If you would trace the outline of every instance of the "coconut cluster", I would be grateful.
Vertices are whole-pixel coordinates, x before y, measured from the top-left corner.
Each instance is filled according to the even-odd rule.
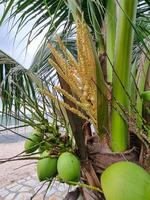
[[[68,138],[62,137],[56,139],[54,136],[45,139],[45,135],[40,131],[36,129],[35,129],[30,136],[31,137],[26,140],[24,147],[25,147],[25,152],[30,155],[37,150],[39,154],[40,152],[40,157],[37,163],[37,175],[39,179],[39,181],[50,180],[51,180],[55,177],[56,177],[65,182],[71,181],[75,181],[75,182],[79,181],[80,177],[80,162],[78,158],[72,153],[65,150],[69,150]]]
[[[59,157],[54,157],[50,155],[49,155],[48,151],[44,151],[41,155],[41,159],[38,161],[37,166],[37,174],[40,181],[49,180],[50,180],[57,175],[59,179],[66,182],[71,181],[79,181],[80,177],[80,163],[77,157],[71,153],[70,152],[66,152],[62,153]]]

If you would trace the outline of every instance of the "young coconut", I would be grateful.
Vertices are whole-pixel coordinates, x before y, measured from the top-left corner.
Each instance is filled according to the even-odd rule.
[[[145,91],[141,93],[141,98],[145,101],[150,101],[150,89],[149,91]]]
[[[49,179],[53,177],[57,174],[57,157],[50,157],[48,151],[44,151],[41,155],[41,159],[38,161],[37,166],[37,174],[40,181],[43,181]]]
[[[71,153],[67,152],[65,152],[61,154],[58,159],[57,166],[58,174],[61,179],[65,181],[79,181],[80,177],[80,163],[77,157]]]
[[[150,175],[141,167],[134,163],[125,161],[121,161],[111,165],[102,173],[101,177],[101,181],[102,187],[106,200],[150,200]]]
[[[40,144],[41,140],[42,142],[43,136],[41,132],[35,129],[32,133],[30,137],[28,137],[30,138],[26,140],[24,146],[26,154],[27,153],[31,153],[35,151],[39,148]]]

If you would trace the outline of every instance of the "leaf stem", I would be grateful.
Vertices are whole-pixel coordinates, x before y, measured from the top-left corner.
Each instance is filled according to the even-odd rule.
[[[133,40],[133,35],[134,31],[131,24],[135,23],[136,14],[137,6],[137,0],[132,1],[130,0],[121,0],[118,2],[117,0],[117,26],[116,33],[115,54],[115,59],[114,64],[115,72],[116,73],[113,72],[113,79],[112,88],[113,86],[112,92],[114,99],[113,97],[112,105],[113,107],[117,107],[117,110],[112,108],[112,137],[111,146],[113,151],[118,152],[122,152],[128,149],[128,126],[127,124],[121,116],[120,113],[122,113],[121,109],[118,106],[116,100],[123,106],[127,113],[128,111],[129,113],[129,100],[127,95],[126,94],[125,90],[129,92],[129,80],[131,61],[132,50]],[[118,76],[122,83],[122,85],[118,79]],[[117,72],[117,77],[116,74]]]

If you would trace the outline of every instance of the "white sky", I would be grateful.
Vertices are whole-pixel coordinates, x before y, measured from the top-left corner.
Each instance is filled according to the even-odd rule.
[[[5,23],[5,25],[0,26],[0,50],[1,50],[14,59],[19,63],[26,68],[29,68],[31,64],[35,54],[38,48],[41,43],[44,33],[43,33],[31,43],[28,47],[27,54],[25,48],[27,43],[27,39],[21,42],[21,41],[23,37],[31,27],[33,25],[34,21],[28,23],[23,30],[18,34],[14,44],[14,37],[16,32],[16,28],[14,28],[11,32],[9,31],[11,26],[7,23]],[[1,4],[0,7],[0,18],[2,14],[3,12],[3,8]],[[2,109],[1,100],[0,102],[0,110]]]
[[[36,52],[36,51],[41,43],[41,41],[44,35],[44,33],[43,33],[31,43],[28,47],[27,54],[25,48],[27,43],[27,39],[26,39],[23,41],[21,41],[23,37],[31,27],[33,25],[34,21],[30,22],[30,24],[29,22],[21,32],[20,31],[16,38],[15,43],[14,42],[14,37],[16,32],[16,28],[15,28],[9,32],[11,25],[7,23],[6,24],[1,26],[0,29],[0,49],[13,58],[22,65],[27,68],[31,65],[33,58]],[[0,13],[4,12],[3,11],[3,7],[1,5],[0,7]]]

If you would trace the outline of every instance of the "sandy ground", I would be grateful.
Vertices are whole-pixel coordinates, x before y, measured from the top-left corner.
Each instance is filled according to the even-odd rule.
[[[4,186],[8,185],[12,183],[25,178],[36,173],[36,170],[35,161],[31,160],[25,160],[21,161],[14,161],[8,162],[1,164],[0,162],[0,188]],[[19,136],[18,136],[7,131],[8,132],[1,132],[0,130],[0,160],[4,158],[8,158],[20,153],[24,148],[24,142],[25,140]],[[32,131],[31,128],[27,127],[29,128],[20,128],[19,130],[15,130],[18,132],[22,134],[27,136]]]

